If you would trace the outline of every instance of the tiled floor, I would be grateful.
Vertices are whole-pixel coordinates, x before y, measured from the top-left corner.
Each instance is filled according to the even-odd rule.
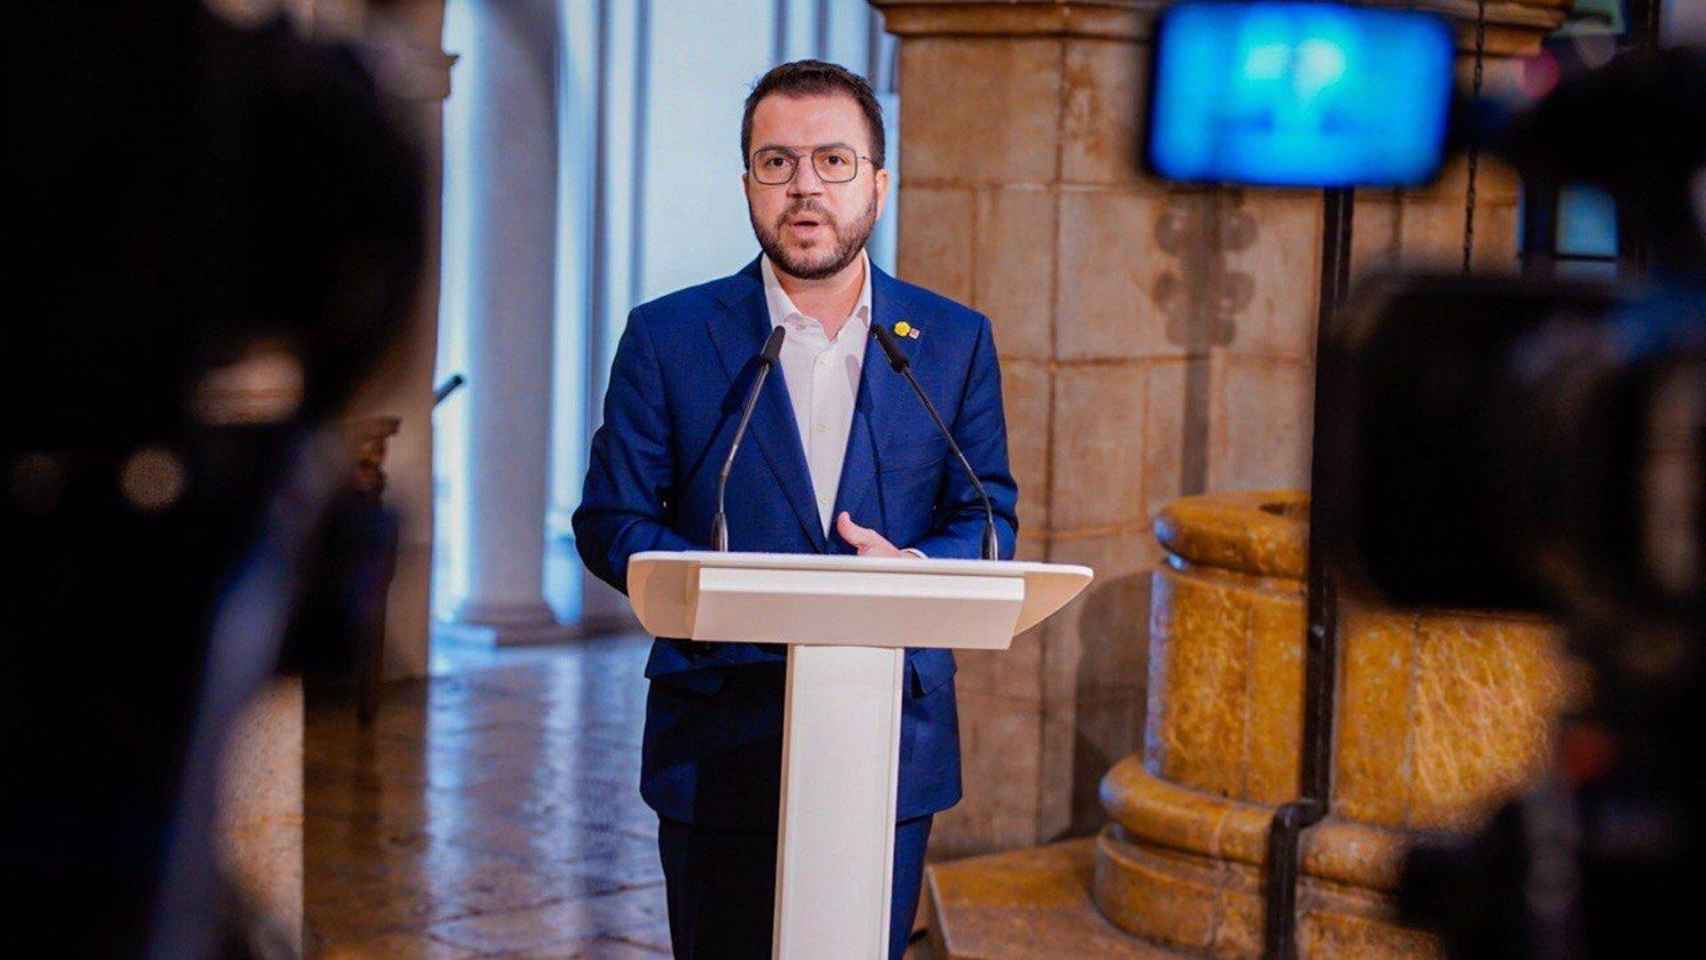
[[[656,846],[656,819],[637,794],[637,776],[646,684],[641,675],[648,639],[629,636],[534,650],[434,652],[434,679],[387,686],[378,723],[369,731],[358,728],[348,703],[314,701],[308,709],[306,750],[305,903],[311,943],[320,956],[397,958],[534,957],[657,958],[669,954],[667,918]]]

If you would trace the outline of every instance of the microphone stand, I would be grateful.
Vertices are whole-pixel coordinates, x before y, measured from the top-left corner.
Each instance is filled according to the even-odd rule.
[[[783,326],[775,326],[767,339],[759,356],[760,365],[749,389],[731,445],[722,465],[719,477],[716,512],[713,519],[711,537],[713,549],[720,552],[729,552],[728,529],[725,508],[726,487],[734,459],[746,431],[761,391],[771,369],[777,361],[786,332]]]
[[[911,371],[909,358],[900,350],[891,333],[881,325],[873,322],[870,328],[871,334],[876,337],[892,368],[904,376],[954,453],[982,502],[986,517],[981,553],[984,560],[996,560],[999,556],[999,547],[991,502],[980,480],[931,401]]]

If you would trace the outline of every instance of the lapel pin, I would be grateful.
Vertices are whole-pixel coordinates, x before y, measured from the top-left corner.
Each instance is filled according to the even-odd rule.
[[[897,336],[918,339],[921,333],[920,329],[912,325],[906,321],[900,321],[894,325],[894,331]]]

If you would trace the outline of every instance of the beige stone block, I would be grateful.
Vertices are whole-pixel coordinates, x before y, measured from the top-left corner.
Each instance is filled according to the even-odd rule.
[[[1145,517],[1142,495],[1142,434],[1145,370],[1139,365],[1064,366],[1055,374],[1049,519],[1052,531],[1063,532],[1139,522]]]
[[[1227,189],[1176,189],[1161,198],[1152,215],[1145,246],[1134,252],[1151,266],[1142,288],[1148,295],[1143,329],[1149,339],[1144,346],[1153,355],[1199,355],[1233,343],[1239,323],[1249,311],[1257,291],[1257,277],[1233,260],[1236,255],[1251,250],[1263,233],[1254,199],[1265,195]]]
[[[1036,527],[1026,527],[1026,515],[1021,511],[1021,525],[1014,559],[1029,562],[1046,562],[1048,547],[1048,542]]]
[[[1036,829],[1041,756],[1042,708],[1035,700],[1006,698],[969,689],[959,691],[958,700],[964,798],[958,806],[942,850],[964,855],[1037,842]]]
[[[1146,515],[1152,521],[1164,505],[1180,496],[1201,493],[1206,489],[1211,440],[1212,372],[1208,357],[1152,362],[1147,375],[1143,447],[1143,489]]]
[[[1009,464],[1018,487],[1018,512],[1021,549],[1032,542],[1029,532],[1043,533],[1050,527],[1049,490],[1050,422],[1053,386],[1053,377],[1046,364],[1033,361],[1003,359],[1002,364],[1002,390],[1007,429]],[[1043,550],[1047,540],[1035,538],[1036,549]]]
[[[1245,783],[1243,764],[1247,712],[1249,607],[1232,587],[1199,575],[1161,568],[1154,574],[1145,747],[1146,765],[1163,779],[1225,797],[1239,796]]]
[[[1067,830],[1071,835],[1085,835],[1099,828],[1108,818],[1100,800],[1099,786],[1102,779],[1117,762],[1141,749],[1142,739],[1143,699],[1141,690],[1133,689],[1084,699],[1075,704],[1071,727],[1071,773],[1069,778],[1058,781],[1045,781],[1043,787],[1045,807],[1051,788],[1063,794],[1070,785],[1069,800],[1070,824]]]
[[[1147,529],[1136,529],[1101,536],[1058,540],[1050,546],[1049,562],[1087,565],[1096,572],[1090,587],[1042,626],[1048,635],[1043,645],[1043,694],[1048,703],[1120,695],[1142,689],[1146,683],[1151,572],[1161,559],[1161,550]]]
[[[1035,186],[983,189],[977,192],[976,226],[974,240],[974,307],[990,316],[998,348],[1003,356],[1048,360],[1053,354],[1053,307],[1056,199],[1052,189]]]
[[[909,103],[928,104],[928,109],[902,110],[901,168],[908,181],[975,183],[1047,183],[1056,179],[1060,107],[1060,40],[915,36],[900,46],[900,83]]]
[[[910,187],[900,190],[901,213],[897,268],[900,277],[962,303],[970,301],[972,292],[972,243],[975,202],[970,190]]]
[[[1004,850],[1015,850],[1032,846],[1044,840],[1038,829],[1038,818],[1034,812],[1024,815],[999,813],[990,809],[988,803],[980,803],[968,787],[967,797],[954,807],[936,814],[927,850],[927,859],[933,862],[948,861]]]
[[[1083,833],[1102,822],[1097,786],[1110,765],[1140,746],[1143,688],[1147,675],[1149,570],[1159,561],[1160,549],[1146,529],[1101,536],[1062,540],[1051,543],[1050,562],[1084,564],[1096,571],[1096,578],[1083,593],[1044,626],[1042,685],[1045,699],[1044,774],[1040,804],[1044,837]]]
[[[1238,353],[1310,360],[1314,351],[1321,265],[1322,200],[1318,193],[1262,192],[1246,194],[1242,208],[1235,218],[1247,217],[1252,225],[1247,243],[1227,244],[1224,255],[1226,274],[1250,278],[1254,288],[1248,302],[1238,306],[1231,320],[1231,349]]]
[[[1295,363],[1270,359],[1223,355],[1215,358],[1221,416],[1209,465],[1209,483],[1212,490],[1264,490],[1280,488],[1307,487],[1314,382],[1312,368]]]
[[[968,650],[954,651],[958,669],[955,679],[956,689],[962,692],[975,692],[1020,701],[1041,702],[1043,698],[1042,683],[1042,663],[1047,625],[1041,625],[1014,637],[1008,650]]]
[[[1139,161],[1140,123],[1143,117],[1149,47],[1122,40],[1076,39],[1067,42],[1064,80],[1066,95],[1062,131],[1061,180],[1073,183],[1140,185],[1160,189],[1163,185],[1141,172]]]
[[[1400,829],[1408,820],[1411,712],[1411,683],[1415,621],[1413,615],[1362,610],[1346,606],[1341,612],[1339,636],[1341,673],[1336,729],[1332,807],[1339,816]]]
[[[1046,701],[1043,710],[1041,777],[1039,784],[1037,828],[1039,838],[1050,840],[1085,832],[1075,829],[1075,812],[1081,793],[1087,789],[1094,795],[1099,781],[1087,778],[1078,765],[1077,744],[1078,703],[1075,696]]]
[[[1165,195],[1116,190],[1063,189],[1060,194],[1060,280],[1055,293],[1057,355],[1064,360],[1091,359],[1121,359],[1184,354],[1184,340],[1169,341],[1170,317],[1155,305],[1156,290],[1165,286],[1164,277],[1178,269],[1172,259],[1156,249],[1158,231],[1162,229],[1169,199]]]

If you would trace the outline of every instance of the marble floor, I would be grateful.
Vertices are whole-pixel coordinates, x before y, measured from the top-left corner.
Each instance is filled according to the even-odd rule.
[[[310,684],[305,737],[304,905],[310,955],[335,960],[354,958],[658,958],[670,955],[666,907],[656,844],[657,819],[640,799],[637,786],[646,681],[642,674],[650,638],[628,634],[554,647],[505,649],[435,643],[430,679],[388,684],[373,728],[359,727],[350,694],[321,694]],[[928,959],[927,941],[909,948],[907,960]]]
[[[646,683],[641,675],[648,638],[627,635],[548,649],[434,651],[433,678],[388,685],[373,729],[359,728],[347,697],[310,695],[305,746],[305,908],[311,953],[323,957],[441,958],[490,957],[656,958],[669,956],[667,917],[656,845],[656,818],[638,796],[637,777]]]

